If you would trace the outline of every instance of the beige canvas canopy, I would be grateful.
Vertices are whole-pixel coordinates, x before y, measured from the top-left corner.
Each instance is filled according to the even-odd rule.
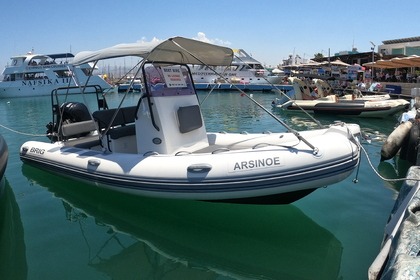
[[[84,51],[77,54],[73,61],[73,65],[79,65],[100,60],[128,56],[137,56],[150,61],[156,61],[172,63],[206,65],[217,65],[226,66],[231,65],[233,57],[233,53],[232,49],[181,37],[174,37],[161,42],[147,42],[139,43],[121,44],[111,47],[95,51]]]
[[[420,67],[420,56],[414,55],[410,56],[401,58],[393,58],[389,60],[380,60],[363,64],[363,66],[367,67],[376,68],[380,68],[384,69],[389,68],[399,68],[416,67]]]
[[[344,67],[349,66],[351,65],[344,62],[339,59],[336,59],[336,60],[329,62],[323,62],[323,64],[328,64],[336,66],[342,66]]]

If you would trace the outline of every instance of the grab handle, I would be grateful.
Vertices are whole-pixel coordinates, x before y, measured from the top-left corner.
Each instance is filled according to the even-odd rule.
[[[213,167],[209,164],[192,164],[194,165],[190,165],[187,169],[188,172],[195,173],[200,173],[209,172],[212,168]]]

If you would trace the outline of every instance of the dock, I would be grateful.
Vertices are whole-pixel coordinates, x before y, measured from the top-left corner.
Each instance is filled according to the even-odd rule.
[[[420,185],[420,166],[412,166],[407,173],[407,178],[417,179],[415,180],[405,180],[390,216],[389,221],[385,228],[385,234],[381,249],[378,255],[369,269],[368,275],[370,280],[389,279],[419,279],[420,275],[420,197],[419,189]]]
[[[411,90],[414,88],[420,88],[420,83],[409,83],[389,82],[380,82],[383,88],[382,91],[389,93],[393,98],[398,98],[411,99]]]
[[[368,275],[368,280],[401,279],[420,279],[420,183],[420,149],[416,149],[416,154],[414,154],[413,162],[406,175],[405,180],[400,190],[384,230],[384,236],[379,253],[369,268]],[[419,136],[417,134],[417,144],[417,148]]]

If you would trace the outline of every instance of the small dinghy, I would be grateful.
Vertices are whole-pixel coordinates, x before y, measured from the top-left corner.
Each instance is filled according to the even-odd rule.
[[[137,105],[110,109],[106,107],[91,113],[84,103],[68,102],[57,105],[53,97],[53,121],[50,126],[51,143],[30,140],[21,146],[20,157],[23,162],[69,177],[89,182],[97,186],[132,194],[154,197],[240,203],[291,203],[316,189],[342,181],[350,175],[359,163],[360,147],[357,138],[360,132],[359,125],[336,123],[326,128],[297,132],[289,127],[245,93],[241,92],[288,129],[288,133],[239,133],[207,132],[194,86],[189,65],[231,65],[233,53],[231,49],[184,38],[176,37],[157,44],[124,44],[93,52],[83,52],[75,56],[74,65],[96,61],[102,59],[129,56],[143,57],[140,67],[143,83],[141,96]]]
[[[389,99],[389,96],[385,95],[375,96],[370,97],[366,96],[356,96],[353,94],[349,94],[339,97],[334,94],[328,95],[316,95],[310,91],[309,87],[301,80],[295,77],[290,77],[289,80],[292,83],[294,91],[294,96],[290,97],[283,96],[285,97],[275,99],[272,103],[273,107],[285,110],[298,111],[302,109],[309,112],[323,114],[344,115],[364,117],[372,117],[381,118],[393,115],[409,108],[409,101],[402,99]],[[322,89],[319,93],[324,93]]]

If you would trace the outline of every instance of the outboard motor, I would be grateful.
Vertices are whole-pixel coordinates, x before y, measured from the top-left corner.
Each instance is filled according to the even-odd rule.
[[[91,118],[89,111],[85,105],[85,104],[77,102],[65,102],[67,103],[63,103],[60,107],[60,110],[62,118],[62,122],[65,123],[72,123],[90,120]]]
[[[91,120],[90,114],[85,104],[78,102],[65,102],[58,108],[60,109],[54,111],[55,116],[53,117],[55,121],[51,122],[46,125],[47,129],[47,135],[50,140],[55,141],[59,140],[60,136],[59,128],[60,128],[62,124],[66,124],[79,122],[84,121]]]

